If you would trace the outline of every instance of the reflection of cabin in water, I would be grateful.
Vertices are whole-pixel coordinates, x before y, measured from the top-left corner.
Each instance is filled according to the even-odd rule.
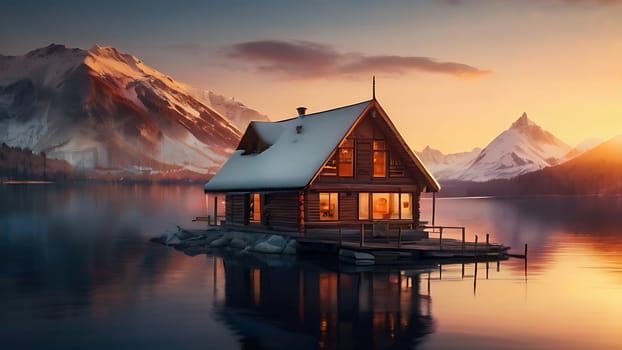
[[[440,188],[438,183],[403,139],[378,102],[374,99],[368,101],[327,111],[305,115],[304,108],[299,109],[299,117],[276,122],[252,122],[246,130],[236,151],[220,170],[205,186],[205,193],[226,196],[225,222],[228,226],[303,232],[310,228],[344,224],[370,223],[382,220],[406,227],[418,226],[420,217],[419,204],[421,192],[437,192]]]
[[[311,265],[304,268],[293,268],[289,266],[268,266],[235,259],[224,258],[223,262],[225,286],[223,303],[216,309],[218,314],[242,339],[242,348],[275,349],[412,349],[429,334],[434,331],[434,321],[431,312],[430,289],[423,287],[420,272],[398,271],[333,272]]]

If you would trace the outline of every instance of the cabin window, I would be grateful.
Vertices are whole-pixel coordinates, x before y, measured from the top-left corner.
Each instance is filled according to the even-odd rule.
[[[368,220],[370,219],[369,212],[369,193],[364,192],[360,192],[358,200],[359,200],[358,205],[359,209],[358,210],[358,216],[359,220]]]
[[[337,158],[334,156],[329,159],[329,160],[324,167],[322,173],[323,176],[337,176]]]
[[[339,206],[338,199],[338,192],[322,192],[319,194],[320,200],[320,220],[338,220],[339,216],[338,215]]]
[[[387,152],[385,142],[384,140],[373,140],[373,177],[386,177],[387,169]]]
[[[358,216],[359,220],[370,220],[370,211],[372,220],[394,220],[401,219],[405,220],[413,218],[412,209],[412,193],[370,193],[359,193]]]
[[[412,209],[412,193],[400,193],[400,218],[403,219],[411,219],[413,218]]]
[[[352,177],[354,174],[354,140],[346,139],[331,158],[327,162],[324,167],[322,173],[323,176],[329,176]]]
[[[249,221],[252,222],[257,223],[261,221],[261,195],[258,193],[252,193],[250,198],[250,202]]]
[[[354,140],[345,140],[338,150],[338,175],[342,177],[349,177],[353,176],[354,172]]]

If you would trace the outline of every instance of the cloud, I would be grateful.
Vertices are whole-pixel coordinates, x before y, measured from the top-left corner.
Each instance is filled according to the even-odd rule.
[[[453,62],[440,62],[428,57],[404,56],[367,56],[360,58],[354,62],[343,67],[345,72],[360,73],[379,72],[402,75],[412,70],[433,73],[437,73],[450,75],[458,77],[475,77],[491,73],[489,70],[482,70],[466,64]]]
[[[259,69],[263,71],[279,73],[289,76],[314,77],[330,74],[338,64],[340,59],[341,55],[328,46],[320,44],[304,41],[294,41],[290,42],[271,40],[264,41],[254,41],[241,43],[231,46],[228,52],[228,56],[234,58],[250,62],[257,64]]]
[[[439,61],[428,57],[388,55],[371,56],[353,53],[342,53],[329,46],[306,41],[289,41],[266,40],[262,41],[253,41],[235,44],[226,49],[227,56],[236,59],[255,65],[258,70],[265,72],[274,73],[289,78],[318,78],[364,74],[383,74],[402,75],[415,71],[442,74],[458,77],[476,77],[491,73],[489,70],[483,70],[463,63]]]

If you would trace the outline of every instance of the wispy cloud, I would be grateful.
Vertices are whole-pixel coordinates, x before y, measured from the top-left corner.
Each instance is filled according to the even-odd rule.
[[[227,56],[254,65],[261,71],[273,73],[289,78],[317,78],[363,74],[387,74],[400,75],[409,73],[414,71],[449,75],[457,77],[478,77],[492,72],[462,63],[441,61],[428,57],[388,55],[366,55],[355,53],[342,53],[329,46],[306,41],[289,41],[265,40],[263,41],[253,41],[234,44],[226,49]]]

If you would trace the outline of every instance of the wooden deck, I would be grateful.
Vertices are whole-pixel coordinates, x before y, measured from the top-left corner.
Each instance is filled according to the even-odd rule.
[[[405,240],[399,241],[387,239],[367,239],[363,243],[350,240],[339,241],[313,238],[299,238],[298,243],[298,253],[304,255],[334,255],[342,261],[357,264],[369,265],[388,264],[406,264],[424,260],[453,260],[458,259],[466,261],[479,261],[505,259],[509,256],[506,255],[510,247],[498,244],[470,242],[452,239],[425,238],[413,240]]]

